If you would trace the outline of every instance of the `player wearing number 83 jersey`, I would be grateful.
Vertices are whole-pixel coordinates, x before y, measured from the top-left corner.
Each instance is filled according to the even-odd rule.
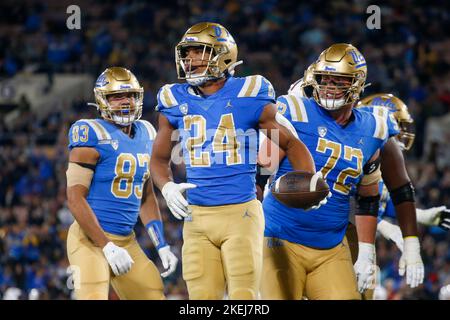
[[[143,190],[143,184],[149,176],[149,169],[150,157],[153,140],[156,135],[156,131],[150,123],[144,120],[135,121],[135,137],[131,139],[113,124],[103,119],[82,119],[74,123],[69,132],[69,148],[82,147],[93,147],[99,152],[100,158],[96,165],[87,200],[94,212],[103,230],[109,233],[125,236],[131,233],[138,217]]]
[[[94,90],[98,109],[102,118],[77,120],[69,130],[69,162],[67,172],[67,195],[69,208],[76,220],[70,227],[67,242],[67,252],[73,273],[75,285],[75,294],[77,299],[108,299],[110,283],[121,299],[164,299],[163,286],[158,270],[141,249],[135,237],[133,230],[139,216],[144,224],[157,250],[165,268],[170,268],[162,274],[167,275],[175,270],[177,259],[164,239],[162,224],[149,170],[151,149],[157,132],[149,122],[139,119],[142,113],[142,101],[143,91],[134,75],[127,68],[113,67],[105,70],[97,80]]]

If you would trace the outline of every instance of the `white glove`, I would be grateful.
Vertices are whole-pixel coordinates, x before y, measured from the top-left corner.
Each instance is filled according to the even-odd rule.
[[[176,269],[177,263],[178,263],[178,259],[172,251],[171,253],[170,246],[168,246],[168,245],[163,247],[158,250],[158,253],[163,265],[164,269],[166,269],[167,270],[160,274],[164,278],[168,276],[173,273]]]
[[[427,209],[416,209],[417,221],[423,225],[432,226],[439,226],[443,229],[450,230],[450,210],[445,206],[438,207],[434,207]]]
[[[404,241],[402,235],[402,233],[400,227],[389,222],[385,220],[381,220],[377,225],[377,231],[379,231],[383,237],[394,242],[400,251],[403,252],[404,245]]]
[[[406,283],[412,288],[416,287],[423,282],[424,276],[424,266],[420,254],[420,245],[418,237],[406,237],[404,240],[404,250],[399,262],[399,275],[402,276],[406,273]]]
[[[375,288],[375,282],[376,270],[375,259],[376,255],[375,250],[375,245],[368,243],[360,242],[358,243],[359,249],[358,257],[354,267],[354,269],[356,274],[358,287],[358,292],[362,293],[367,289]]]
[[[194,188],[198,187],[196,185],[189,183],[183,183],[177,184],[171,181],[170,181],[165,184],[161,190],[162,194],[166,201],[167,205],[171,212],[176,218],[181,220],[189,215],[191,211],[188,207],[188,203],[182,194],[185,190]]]
[[[126,249],[117,246],[112,242],[108,242],[102,250],[114,274],[117,276],[127,273],[131,268],[131,267],[134,262],[129,254]]]
[[[317,180],[320,178],[323,178],[322,172],[321,171],[317,171],[311,178],[310,185],[310,192],[316,191]],[[332,196],[332,193],[330,191],[327,196],[318,203],[318,204],[307,209],[306,210],[306,211],[318,209],[321,206],[326,204],[328,199]]]

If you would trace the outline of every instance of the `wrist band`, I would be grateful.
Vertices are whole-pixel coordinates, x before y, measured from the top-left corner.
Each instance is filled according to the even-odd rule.
[[[147,231],[153,243],[157,250],[168,245],[164,237],[163,226],[162,221],[158,220],[151,220],[146,226]]]

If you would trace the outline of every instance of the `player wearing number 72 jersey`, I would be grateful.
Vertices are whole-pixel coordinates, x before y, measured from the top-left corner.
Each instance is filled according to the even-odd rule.
[[[267,281],[262,282],[262,299],[300,299],[303,295],[311,299],[361,299],[357,289],[361,292],[370,285],[374,272],[374,242],[379,201],[378,182],[380,178],[379,163],[379,149],[387,142],[389,127],[396,125],[384,118],[354,108],[367,76],[367,70],[364,58],[354,46],[347,44],[335,44],[322,52],[312,68],[314,84],[314,99],[288,95],[278,97],[278,109],[292,124],[312,154],[318,171],[320,170],[329,185],[332,195],[326,204],[317,209],[307,211],[288,207],[280,202],[270,193],[264,199],[263,205],[266,222],[263,272]],[[353,186],[358,188],[358,211],[357,222],[361,230],[360,239],[360,255],[354,271],[345,234],[348,222],[350,192]],[[292,170],[289,159],[283,158],[272,184],[282,175]],[[355,276],[355,271],[358,278],[358,287]],[[283,153],[279,151],[280,159]]]
[[[121,299],[164,299],[163,285],[156,266],[147,257],[137,242],[133,230],[139,216],[144,224],[162,260],[164,267],[169,268],[163,275],[167,275],[175,270],[177,259],[164,239],[162,224],[149,173],[150,156],[153,140],[156,135],[155,129],[148,121],[141,120],[143,91],[134,75],[125,68],[113,67],[105,70],[97,80],[94,91],[98,108],[102,119],[85,119],[76,121],[69,130],[69,163],[67,173],[67,194],[69,207],[76,220],[70,227],[67,242],[67,253],[72,268],[75,285],[75,294],[77,299],[108,299],[110,282]]]
[[[233,38],[223,26],[215,23],[199,23],[190,28],[176,47],[176,61],[180,78],[189,83],[164,85],[158,95],[159,127],[152,154],[151,173],[156,185],[160,188],[172,213],[179,218],[184,217],[182,260],[183,264],[183,276],[187,284],[190,299],[223,299],[226,286],[231,299],[257,299],[261,274],[264,219],[260,202],[255,199],[255,182],[258,129],[267,129],[271,137],[273,129],[279,136],[279,144],[291,161],[294,169],[315,172],[313,159],[303,143],[296,136],[288,121],[276,112],[274,91],[269,81],[258,75],[241,78],[233,77],[234,68],[237,64],[237,47]],[[171,138],[176,129],[180,133],[188,184],[177,184],[170,180],[169,163],[172,149]],[[186,200],[181,193],[188,188]]]

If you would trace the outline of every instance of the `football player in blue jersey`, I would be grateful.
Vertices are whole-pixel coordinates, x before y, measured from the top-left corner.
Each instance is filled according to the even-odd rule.
[[[375,96],[364,98],[357,106],[362,109],[383,117],[389,117],[398,123],[399,135],[394,131],[389,132],[389,139],[381,150],[381,163],[380,167],[382,174],[383,182],[389,191],[399,224],[403,235],[402,240],[403,253],[399,265],[399,275],[406,275],[406,282],[412,288],[416,287],[423,281],[424,273],[423,263],[420,254],[420,246],[418,237],[414,190],[407,172],[402,151],[411,147],[414,137],[410,131],[412,127],[412,119],[408,112],[405,104],[400,100],[392,99],[391,95],[374,100]],[[303,78],[293,84],[289,90],[290,94],[301,96],[308,96],[311,90],[312,78],[311,71],[308,67]],[[358,250],[357,242],[358,238],[354,224],[350,223],[348,227],[347,235],[352,253],[353,262],[356,258]],[[448,215],[442,208],[432,208],[423,215],[419,213],[418,219],[425,222],[437,217],[438,214],[448,221]],[[371,105],[373,100],[383,105],[375,109]],[[388,225],[381,223],[381,229]],[[389,113],[389,107],[393,109]]]
[[[161,276],[167,276],[176,269],[177,259],[164,239],[162,223],[149,172],[151,148],[156,132],[150,123],[144,120],[139,120],[142,114],[143,89],[134,75],[127,68],[113,67],[105,70],[96,81],[94,92],[101,119],[82,119],[74,123],[69,130],[69,162],[67,172],[67,188],[68,206],[76,220],[70,227],[67,240],[67,254],[73,273],[76,299],[108,299],[110,283],[121,299],[164,299],[163,284],[156,266],[148,259],[136,240],[133,230],[139,216],[146,227],[166,270]]]
[[[414,232],[416,220],[414,213],[414,209],[417,216],[417,222],[429,226],[438,226],[447,231],[450,227],[450,212],[445,206],[435,207],[427,209],[415,209],[414,202],[414,191],[407,173],[401,151],[411,149],[414,140],[413,121],[404,102],[391,94],[375,94],[361,100],[357,106],[367,111],[372,112],[380,116],[392,116],[397,123],[400,131],[398,135],[390,133],[390,139],[382,149],[381,154],[382,159],[381,164],[382,177],[389,182],[380,181],[380,205],[377,229],[383,236],[395,242],[399,249],[403,252],[405,247],[401,228],[381,218],[387,216],[396,219],[399,211],[402,217],[399,221],[400,225],[411,235],[407,241],[408,254],[402,255],[399,273],[407,275],[407,284],[414,288],[422,282],[423,267],[420,257],[420,248],[417,244],[417,236]],[[289,89],[289,94],[305,97],[310,95],[311,89],[311,71],[306,70],[304,77],[295,82]],[[353,262],[356,261],[358,253],[358,239],[354,225],[350,222],[346,235],[351,249]],[[395,204],[388,190],[389,187],[393,189]],[[365,297],[370,299],[370,294],[365,293]],[[264,186],[264,179],[261,179],[261,186]]]
[[[151,173],[155,183],[161,190],[169,208],[175,217],[184,219],[182,259],[183,263],[183,277],[187,284],[190,299],[223,299],[226,290],[230,299],[257,299],[261,275],[262,262],[264,219],[260,202],[255,199],[255,175],[259,129],[267,129],[268,136],[278,135],[280,147],[284,150],[292,164],[293,169],[315,172],[314,162],[307,148],[296,136],[295,130],[283,116],[276,111],[274,90],[269,81],[259,75],[240,78],[234,76],[234,67],[240,63],[237,59],[237,45],[227,29],[219,24],[204,22],[192,26],[184,35],[176,47],[176,64],[179,77],[188,83],[164,85],[158,94],[159,127],[152,154]],[[180,136],[188,183],[176,183],[171,180],[170,166],[173,132],[178,132]],[[187,200],[181,194],[187,189]]]
[[[406,105],[402,100],[390,94],[385,94],[382,93],[369,96],[363,99],[359,102],[358,107],[382,115],[384,107],[395,119],[400,129],[400,133],[393,138],[393,140],[401,151],[408,151],[412,147],[415,137],[413,126],[413,119],[410,114]],[[394,241],[399,249],[403,252],[404,248],[404,242],[401,229],[383,218],[388,217],[392,219],[396,219],[396,207],[386,186],[382,180],[379,186],[381,196],[377,230],[386,238]],[[417,222],[427,226],[438,226],[445,230],[450,230],[450,210],[443,206],[426,209],[416,208]]]
[[[381,174],[379,168],[379,152],[388,139],[388,132],[395,129],[389,118],[384,118],[354,108],[364,87],[367,74],[365,58],[354,46],[347,44],[335,44],[324,51],[310,69],[314,98],[307,98],[291,95],[278,97],[278,111],[289,119],[312,154],[318,170],[323,174],[331,188],[332,196],[325,205],[317,209],[308,211],[290,208],[277,201],[270,193],[265,197],[263,205],[266,222],[263,272],[266,278],[262,285],[261,296],[267,299],[299,299],[305,296],[310,299],[360,299],[361,293],[373,282],[375,253],[374,244],[379,200],[378,183]],[[358,186],[358,209],[356,220],[360,233],[358,262],[353,266],[345,234],[348,222],[350,193],[353,186]],[[279,151],[281,162],[273,181],[292,169],[289,160],[283,157],[283,152]]]

